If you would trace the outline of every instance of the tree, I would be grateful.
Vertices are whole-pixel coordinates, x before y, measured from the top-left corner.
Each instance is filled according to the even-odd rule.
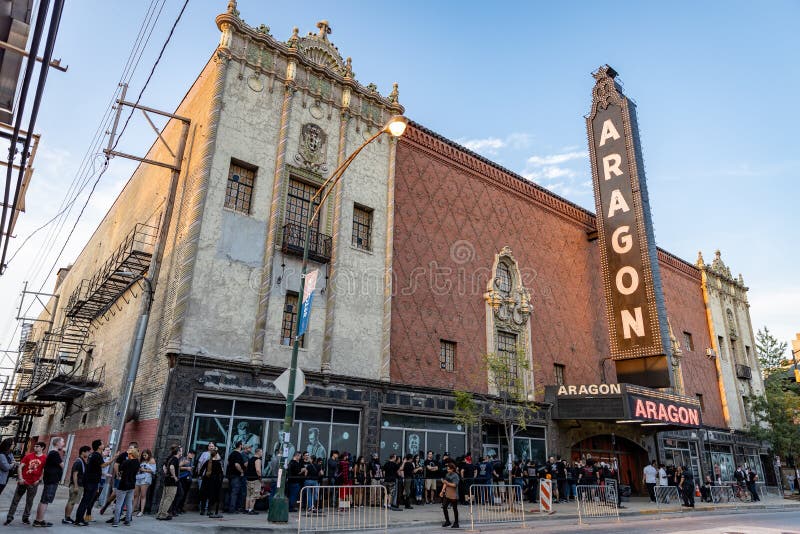
[[[788,346],[787,342],[780,342],[771,334],[766,326],[757,332],[756,337],[756,351],[763,375],[766,378],[785,367],[784,362],[784,356]]]
[[[772,444],[775,454],[785,458],[792,457],[797,458],[800,454],[800,385],[794,382],[793,375],[787,371],[774,373],[765,380],[765,396],[754,398],[750,404],[756,422],[750,427],[750,434],[758,439],[768,441]],[[763,426],[763,422],[768,423],[768,427]]]

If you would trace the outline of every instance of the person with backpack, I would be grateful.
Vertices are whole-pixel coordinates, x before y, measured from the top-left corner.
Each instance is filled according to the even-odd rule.
[[[179,471],[179,461],[178,457],[181,448],[177,445],[173,445],[170,450],[170,453],[162,468],[163,478],[164,476],[163,490],[158,512],[156,519],[161,520],[171,520],[173,516],[170,509],[177,494],[177,490]]]
[[[203,482],[200,486],[200,502],[206,504],[206,511],[209,518],[217,519],[223,517],[219,512],[220,495],[222,486],[223,478],[222,457],[215,446],[210,452],[208,460],[199,468],[198,477]]]

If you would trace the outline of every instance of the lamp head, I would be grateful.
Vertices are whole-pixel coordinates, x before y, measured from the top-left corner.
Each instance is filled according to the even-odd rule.
[[[398,138],[403,135],[407,127],[408,121],[404,116],[400,115],[396,115],[389,119],[389,120],[383,129],[392,136]]]

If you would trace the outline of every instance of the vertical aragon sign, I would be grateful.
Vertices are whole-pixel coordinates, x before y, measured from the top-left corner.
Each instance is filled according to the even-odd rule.
[[[650,387],[671,387],[668,353],[669,342],[664,303],[642,163],[633,103],[624,96],[614,80],[616,73],[611,67],[603,66],[594,75],[596,80],[591,113],[586,117],[597,214],[597,224],[607,316],[610,332],[610,357],[616,361],[619,381]]]

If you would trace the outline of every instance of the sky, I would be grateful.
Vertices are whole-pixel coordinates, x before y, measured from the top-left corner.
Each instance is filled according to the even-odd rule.
[[[591,103],[592,71],[606,63],[614,67],[627,95],[636,102],[657,245],[694,264],[699,250],[709,262],[717,248],[735,276],[741,273],[748,288],[754,330],[767,326],[779,340],[790,341],[800,330],[800,254],[797,231],[800,226],[800,155],[795,129],[800,122],[799,1],[617,2],[543,2],[423,1],[387,2],[339,0],[335,2],[239,0],[240,16],[251,26],[266,24],[275,38],[287,40],[296,25],[304,36],[322,19],[330,21],[331,39],[344,57],[351,56],[356,77],[363,85],[374,82],[385,95],[397,81],[406,116],[594,212],[584,117]],[[90,179],[66,217],[36,233],[19,251],[0,280],[0,345],[13,349],[18,341],[16,317],[24,280],[33,290],[53,291],[55,267],[73,262],[132,172],[134,164],[116,157],[110,162],[70,239],[66,241],[103,158],[88,149],[106,111],[149,5],[150,0],[73,0],[66,5],[55,53],[70,70],[50,72],[36,131],[42,134],[25,213],[21,215],[9,250],[13,254],[30,232],[57,215],[76,175]],[[220,35],[213,18],[227,6],[227,0],[191,0],[141,100],[144,105],[173,111],[216,47]],[[160,15],[131,80],[128,99],[138,94],[184,0],[154,0]],[[134,119],[120,142],[120,150],[144,155],[154,134]],[[80,165],[88,152],[89,173]]]

